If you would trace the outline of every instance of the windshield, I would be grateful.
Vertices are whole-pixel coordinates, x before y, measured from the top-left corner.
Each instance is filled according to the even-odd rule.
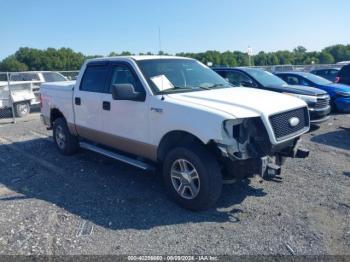
[[[150,60],[144,60],[138,61],[139,66],[149,84],[154,92],[158,93],[162,92],[167,93],[197,91],[211,89],[232,87],[232,85],[208,67],[195,60],[179,59],[154,59]]]
[[[263,86],[282,86],[287,85],[287,83],[278,77],[271,73],[263,70],[247,68],[247,69],[244,70]]]
[[[320,85],[327,85],[332,83],[332,82],[326,79],[315,75],[310,73],[306,74],[303,74],[303,78],[304,77],[314,83]]]
[[[42,74],[44,78],[45,82],[56,82],[67,81],[67,79],[62,75],[58,73],[54,72],[43,72]]]

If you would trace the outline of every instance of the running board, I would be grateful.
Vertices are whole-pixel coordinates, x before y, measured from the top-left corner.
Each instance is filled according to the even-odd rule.
[[[143,162],[112,151],[104,149],[100,147],[84,142],[80,142],[79,144],[81,148],[88,149],[86,150],[92,151],[111,158],[128,164],[141,169],[144,170],[152,170],[155,168],[154,167],[148,164]]]

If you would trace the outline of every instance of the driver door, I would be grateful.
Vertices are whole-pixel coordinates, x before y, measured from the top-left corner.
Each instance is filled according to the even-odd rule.
[[[108,86],[108,93],[103,94],[103,109],[101,115],[102,123],[105,134],[105,144],[119,150],[152,159],[155,148],[149,144],[150,139],[149,128],[149,107],[147,98],[143,101],[115,100],[112,98],[111,89],[112,85],[119,84],[133,84],[135,91],[142,92],[146,92],[134,70],[127,62],[116,62],[110,64]]]

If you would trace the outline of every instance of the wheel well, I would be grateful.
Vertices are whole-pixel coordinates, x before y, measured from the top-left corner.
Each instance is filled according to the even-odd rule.
[[[55,120],[62,117],[63,119],[64,117],[64,115],[57,109],[55,108],[51,110],[50,117],[50,122],[52,127],[53,125],[53,124]]]
[[[172,131],[168,133],[162,138],[162,139],[158,147],[157,154],[157,160],[160,162],[164,160],[166,153],[170,151],[172,149],[178,146],[187,145],[185,144],[195,143],[200,144],[205,146],[205,144],[197,137],[185,131]]]

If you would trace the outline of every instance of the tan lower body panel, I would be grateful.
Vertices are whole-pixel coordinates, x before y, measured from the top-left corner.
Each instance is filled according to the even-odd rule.
[[[75,126],[74,131],[76,131],[80,137],[90,140],[109,147],[139,156],[141,156],[150,160],[155,161],[157,160],[157,148],[156,146],[137,141],[124,138],[99,131],[79,126]]]

